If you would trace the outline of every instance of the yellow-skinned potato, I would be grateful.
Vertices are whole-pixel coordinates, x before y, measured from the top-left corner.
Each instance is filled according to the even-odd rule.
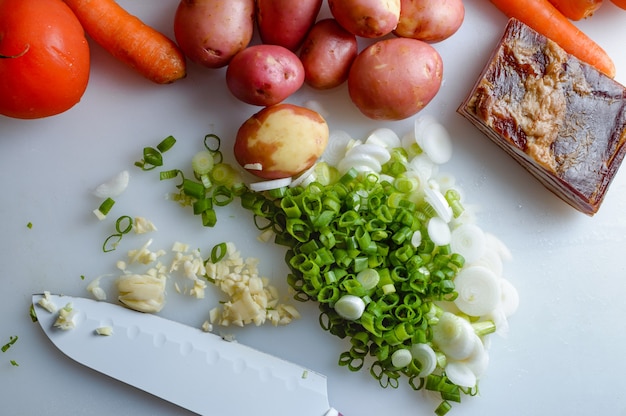
[[[402,120],[415,114],[427,105],[439,91],[443,75],[443,65],[441,55],[429,44],[419,40],[407,38],[393,38],[376,42],[362,51],[352,64],[348,79],[348,89],[350,97],[359,110],[369,118],[377,120]]]
[[[333,16],[341,26],[353,34],[366,38],[378,38],[389,34],[397,26],[400,15],[400,0],[328,0],[329,8]]]
[[[211,68],[219,68],[227,65],[234,55],[248,46],[253,36],[255,11],[255,0],[182,0],[177,8],[174,19],[174,31],[176,40],[180,48],[189,59],[201,65]]]
[[[257,0],[256,20],[262,42],[266,44],[280,45],[290,50],[295,51],[300,45],[308,32],[314,23],[321,8],[322,0]]]
[[[266,179],[276,179],[296,176],[312,166],[323,153],[327,144],[329,135],[329,128],[323,117],[313,110],[290,104],[282,103],[267,107],[255,114],[242,124],[237,134],[234,147],[234,154],[237,161],[243,168],[258,177]]]

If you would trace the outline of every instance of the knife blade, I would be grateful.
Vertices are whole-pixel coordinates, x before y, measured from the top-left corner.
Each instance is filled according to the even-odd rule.
[[[52,343],[68,357],[90,368],[199,414],[240,415],[250,413],[251,407],[259,415],[341,416],[329,405],[326,377],[314,371],[236,342],[228,341],[217,335],[151,314],[141,313],[111,303],[84,298],[61,295],[48,295],[47,299],[58,309],[52,313],[40,307],[36,309],[39,324]],[[71,306],[73,329],[62,329],[55,325],[61,308]],[[112,330],[111,336],[102,336],[95,331],[99,328],[108,328]],[[37,306],[44,295],[35,293],[32,297],[33,305]]]

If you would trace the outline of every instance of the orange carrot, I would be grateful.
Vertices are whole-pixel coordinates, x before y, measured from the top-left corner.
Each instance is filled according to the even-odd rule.
[[[63,0],[72,9],[88,35],[112,55],[132,68],[148,79],[159,84],[168,84],[186,76],[186,64],[184,55],[175,43],[167,37],[144,23],[136,17],[130,14],[113,0]]]
[[[489,0],[507,16],[516,18],[558,44],[567,52],[581,60],[593,66],[611,78],[615,77],[615,67],[613,61],[601,47],[586,35],[561,13],[547,0]]]
[[[549,0],[551,4],[563,14],[567,18],[577,21],[591,16],[602,4],[603,0]]]

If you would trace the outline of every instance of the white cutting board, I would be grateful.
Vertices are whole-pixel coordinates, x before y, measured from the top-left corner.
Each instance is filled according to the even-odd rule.
[[[100,244],[113,228],[112,221],[98,222],[91,212],[100,202],[89,193],[94,187],[125,168],[131,171],[131,185],[114,207],[112,218],[125,214],[145,216],[158,226],[152,247],[167,249],[177,240],[205,250],[224,240],[234,241],[244,256],[259,257],[261,271],[286,293],[281,249],[258,242],[249,214],[234,206],[218,212],[218,227],[205,230],[191,213],[164,198],[174,184],[159,182],[156,171],[144,173],[133,167],[144,146],[153,146],[170,133],[179,140],[165,158],[167,168],[186,167],[191,156],[201,148],[203,135],[213,132],[224,138],[225,149],[242,121],[258,109],[232,99],[224,85],[224,70],[207,70],[191,64],[187,78],[172,85],[157,86],[137,76],[93,44],[91,81],[82,102],[65,114],[43,120],[23,121],[0,117],[0,299],[0,345],[16,334],[19,342],[0,356],[0,404],[3,414],[24,415],[185,414],[181,409],[73,363],[57,351],[28,316],[30,294],[45,290],[86,296],[86,284],[98,275],[115,272],[114,263],[146,238],[125,238],[118,252],[103,254]],[[626,414],[625,389],[626,299],[626,169],[618,173],[598,214],[593,219],[575,211],[553,195],[454,111],[477,77],[501,35],[507,19],[485,0],[467,0],[465,23],[453,39],[434,45],[444,58],[445,78],[441,91],[423,113],[435,115],[449,128],[454,140],[454,157],[443,169],[453,173],[465,191],[467,202],[479,206],[478,223],[487,231],[497,234],[511,249],[515,259],[505,265],[505,274],[519,290],[521,306],[511,321],[509,338],[493,337],[490,366],[480,385],[480,397],[464,397],[463,403],[454,405],[452,415]],[[319,328],[315,304],[298,304],[302,319],[286,327],[253,327],[238,331],[225,329],[241,342],[301,364],[328,375],[331,404],[348,416],[386,414],[401,415],[430,414],[439,401],[413,391],[402,381],[400,389],[383,389],[364,371],[355,374],[337,366],[337,358],[348,346]],[[608,2],[599,13],[579,25],[611,54],[617,67],[617,80],[626,84],[626,56],[622,50],[626,36],[626,13]],[[328,112],[331,129],[345,129],[357,137],[383,125],[364,118],[350,103],[345,86],[329,92],[318,93],[306,88],[288,100],[297,104],[316,98]],[[177,1],[128,0],[119,2],[148,23],[173,37],[172,23]],[[163,315],[193,325],[200,325],[219,297],[214,293],[202,302],[171,292]],[[385,124],[404,134],[411,126],[411,120]],[[250,415],[257,407],[250,403]]]

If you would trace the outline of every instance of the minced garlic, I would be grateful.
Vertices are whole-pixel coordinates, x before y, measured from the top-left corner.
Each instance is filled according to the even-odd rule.
[[[56,306],[51,300],[49,291],[45,291],[44,293],[44,297],[42,298],[37,302],[39,306],[40,306],[49,312],[52,313],[56,312],[57,308]]]
[[[116,282],[117,288],[119,292],[119,301],[129,308],[142,312],[152,313],[159,312],[163,307],[165,303],[165,289],[166,277],[158,273],[154,269],[150,272],[145,274],[128,274],[120,276]]]
[[[270,285],[268,279],[259,276],[257,267],[259,260],[255,258],[243,259],[232,243],[227,243],[227,252],[223,259],[215,263],[207,262],[206,267],[207,277],[230,298],[220,307],[213,308],[210,312],[209,319],[210,324],[216,323],[223,326],[235,325],[242,326],[252,323],[258,326],[262,325],[268,320],[274,325],[285,325],[300,316],[294,307],[280,304],[278,302],[278,294],[276,288]]]
[[[143,217],[135,217],[133,224],[133,229],[136,234],[142,234],[150,232],[157,231],[156,226],[150,221]]]
[[[75,324],[74,319],[76,315],[76,311],[73,308],[72,303],[69,303],[64,307],[59,310],[59,314],[56,320],[53,325],[53,326],[63,330],[70,330],[75,328]]]

